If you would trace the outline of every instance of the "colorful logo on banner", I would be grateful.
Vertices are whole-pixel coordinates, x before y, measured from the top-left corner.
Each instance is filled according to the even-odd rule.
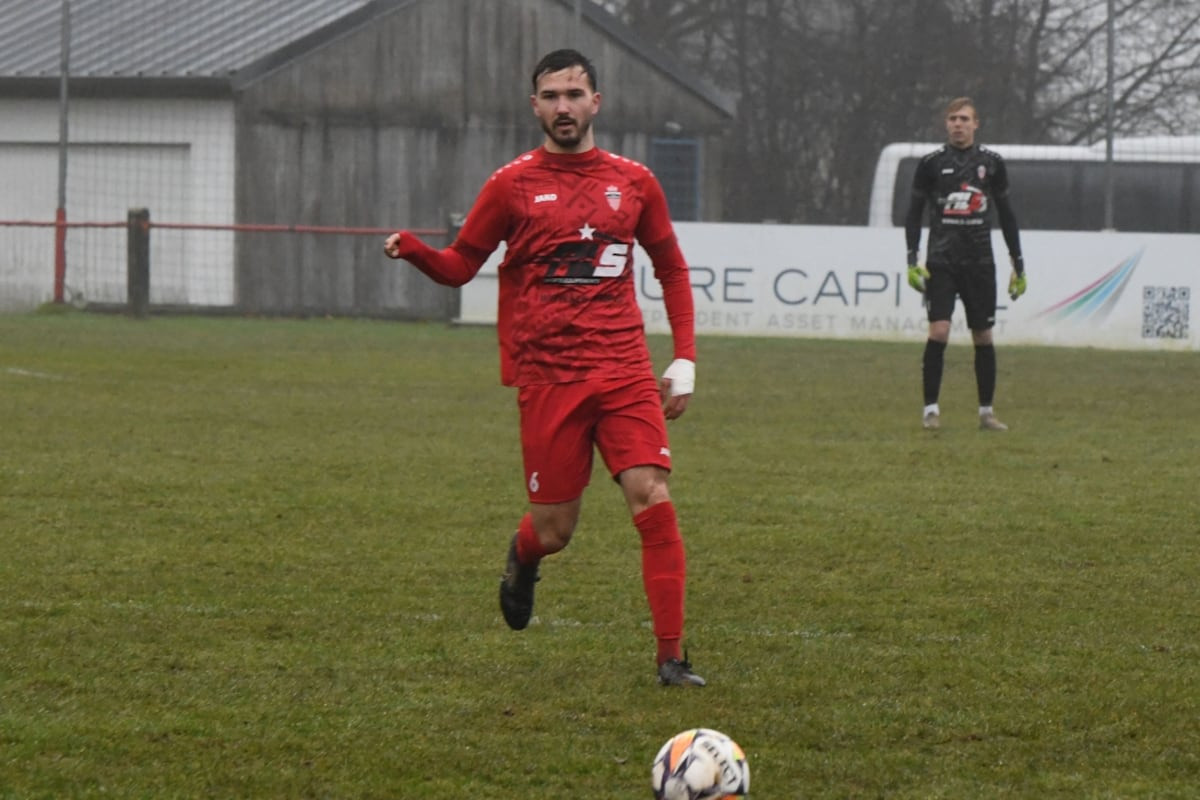
[[[1095,325],[1101,323],[1108,317],[1123,293],[1144,251],[1139,250],[1094,282],[1072,295],[1037,314],[1037,318],[1046,318],[1058,322],[1068,321],[1079,322],[1088,321]]]

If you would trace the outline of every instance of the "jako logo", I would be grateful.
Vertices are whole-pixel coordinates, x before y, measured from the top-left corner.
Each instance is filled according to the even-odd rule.
[[[534,200],[535,204],[539,203],[557,201],[557,193],[536,194]]]

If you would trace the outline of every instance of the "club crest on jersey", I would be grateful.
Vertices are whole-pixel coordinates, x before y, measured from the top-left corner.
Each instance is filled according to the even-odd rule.
[[[980,180],[984,179],[987,173],[986,167],[981,164],[977,166],[977,174]]]
[[[614,185],[607,186],[605,193],[605,197],[611,209],[615,211],[619,208],[621,200],[621,193],[618,187]]]

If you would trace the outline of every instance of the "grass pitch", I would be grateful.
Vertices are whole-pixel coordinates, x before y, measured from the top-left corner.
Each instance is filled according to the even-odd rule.
[[[523,506],[514,394],[500,385],[492,330],[343,320],[130,319],[77,314],[0,316],[0,798],[648,798],[650,758],[673,732],[698,725],[724,729],[748,751],[754,798],[1193,798],[1200,783],[1200,503],[1200,362],[1196,354],[999,347],[998,413],[1013,428],[1005,435],[977,431],[969,347],[948,350],[941,431],[920,429],[919,344],[701,338],[697,395],[684,418],[672,424],[673,492],[689,553],[688,650],[709,688],[671,691],[657,685],[636,537],[615,486],[597,469],[572,547],[544,563],[533,626],[518,634],[504,627],[495,597],[506,545]],[[656,357],[665,365],[670,342],[653,338]]]

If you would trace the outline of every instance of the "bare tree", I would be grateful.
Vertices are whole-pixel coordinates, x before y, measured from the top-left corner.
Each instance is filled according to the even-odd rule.
[[[725,207],[731,220],[752,221],[767,219],[806,223],[859,223],[865,220],[867,195],[877,154],[888,142],[941,139],[940,110],[951,96],[972,95],[984,116],[986,142],[1071,143],[1096,141],[1104,136],[1107,92],[1107,0],[609,0],[605,3],[651,41],[675,54],[710,82],[738,97],[738,119],[726,145]],[[1192,0],[1115,0],[1116,55],[1115,129],[1118,136],[1196,132],[1200,123],[1200,4]]]
[[[1196,133],[1200,120],[1200,4],[1168,0],[1117,0],[1113,16],[1116,40],[1114,125],[1116,136]],[[1087,142],[1102,138],[1105,130],[1107,89],[1106,0],[1063,0],[1043,19],[1039,51],[1044,66],[1034,83],[1036,110],[1029,133],[1033,136],[1054,141]]]

